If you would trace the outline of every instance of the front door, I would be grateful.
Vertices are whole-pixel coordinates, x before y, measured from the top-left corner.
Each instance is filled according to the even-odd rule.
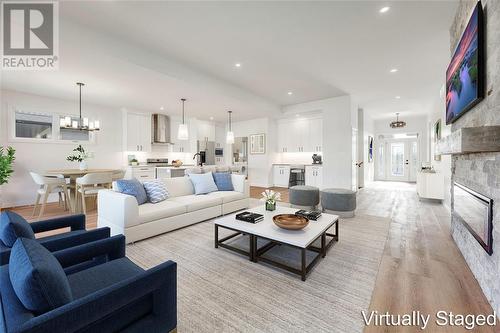
[[[398,181],[408,181],[412,182],[416,181],[416,177],[418,162],[418,144],[416,139],[406,139],[398,140],[394,139],[385,141],[384,147],[381,159],[383,159],[383,163],[379,163],[380,172],[379,175],[381,180]]]

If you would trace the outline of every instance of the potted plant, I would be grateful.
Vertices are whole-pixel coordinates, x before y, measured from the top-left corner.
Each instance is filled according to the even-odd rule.
[[[265,201],[265,204],[266,210],[270,211],[274,211],[276,208],[276,202],[281,200],[281,194],[272,190],[266,189],[265,191],[261,193],[262,195],[262,201]]]
[[[4,184],[8,183],[9,178],[14,171],[12,166],[15,159],[15,149],[8,147],[5,151],[4,147],[0,147],[0,187]],[[0,209],[2,209],[2,202],[0,197]],[[2,195],[0,191],[0,196]]]
[[[79,169],[82,170],[87,170],[88,166],[86,161],[89,157],[89,155],[81,145],[78,145],[74,150],[73,148],[73,153],[67,157],[67,160],[73,162],[79,162]]]
[[[130,160],[130,165],[135,166],[137,166],[139,163],[137,159],[135,158],[134,158]]]

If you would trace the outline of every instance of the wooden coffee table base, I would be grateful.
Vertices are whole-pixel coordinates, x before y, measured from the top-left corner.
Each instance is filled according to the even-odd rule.
[[[321,247],[317,247],[312,245],[306,248],[299,247],[285,243],[263,237],[249,234],[249,252],[248,252],[225,243],[237,236],[246,234],[239,231],[238,230],[215,224],[215,248],[222,247],[227,249],[249,257],[252,262],[256,262],[260,261],[287,271],[301,276],[302,281],[305,281],[307,276],[315,265],[317,264],[320,258],[324,258],[328,249],[339,239],[338,221],[334,223],[336,233],[332,234],[326,231],[313,241],[314,244],[319,239],[321,239]],[[282,245],[298,249],[301,251],[301,268],[299,269],[278,261],[263,257],[265,253],[277,245]],[[234,231],[236,232],[221,239],[218,238],[218,227]],[[306,257],[307,251],[312,251],[318,253],[307,266]],[[259,238],[269,241],[268,243],[258,248],[257,241]],[[327,243],[327,237],[330,238]]]

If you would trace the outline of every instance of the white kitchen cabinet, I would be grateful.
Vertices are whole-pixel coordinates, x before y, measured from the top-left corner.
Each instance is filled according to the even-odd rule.
[[[215,127],[215,147],[218,148],[224,148],[226,145],[226,135],[225,126],[221,125],[219,125]],[[224,154],[226,153],[224,150]]]
[[[282,153],[303,152],[307,152],[318,153],[322,151],[322,118],[300,118],[298,119],[288,119],[279,121],[277,126],[278,136],[278,152]]]
[[[197,120],[197,140],[202,141],[215,141],[216,139],[216,129],[215,124],[211,122]]]
[[[314,153],[317,153],[322,152],[322,148],[323,124],[322,119],[318,118],[314,119],[310,119],[309,122],[309,130],[308,149]]]
[[[143,181],[150,180],[154,180],[156,176],[155,168],[156,167],[152,166],[143,165],[145,166],[138,165],[140,166],[130,166],[127,168],[125,178],[129,179],[132,178],[139,179],[137,180]]]
[[[278,152],[283,153],[287,153],[290,148],[290,142],[289,137],[290,129],[289,127],[290,123],[288,122],[279,122],[277,126],[278,130]]]
[[[321,189],[322,187],[323,182],[322,173],[322,167],[320,166],[306,166],[305,169],[305,185],[317,187]]]
[[[290,172],[290,166],[288,165],[274,165],[273,168],[273,182],[274,186],[279,187],[284,187],[288,188],[289,186]]]
[[[126,148],[127,151],[138,151],[151,152],[151,114],[125,112],[124,116],[126,132],[125,135]]]

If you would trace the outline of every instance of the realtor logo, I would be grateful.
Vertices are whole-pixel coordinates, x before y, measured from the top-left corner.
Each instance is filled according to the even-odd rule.
[[[3,39],[2,46],[2,70],[50,70],[58,68],[58,2],[30,2],[6,1],[2,3],[2,35]]]

